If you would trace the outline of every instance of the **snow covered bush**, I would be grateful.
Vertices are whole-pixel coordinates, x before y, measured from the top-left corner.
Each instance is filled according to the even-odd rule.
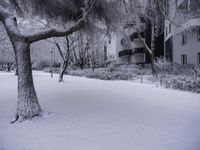
[[[48,61],[42,60],[38,62],[34,64],[33,63],[33,68],[36,70],[43,70],[51,65],[50,64]]]
[[[90,73],[92,74],[87,74],[86,77],[90,78],[94,78],[104,80],[131,80],[136,76],[130,73],[126,73],[124,74],[123,72],[115,71],[110,72],[108,71],[100,71],[102,72],[97,71],[95,72]]]
[[[168,88],[172,88],[186,91],[190,91],[198,93],[200,93],[200,79],[199,77],[195,79],[193,77],[187,76],[174,76],[172,77],[164,80],[164,86]]]
[[[82,70],[78,69],[76,70],[71,70],[67,71],[68,76],[69,75],[82,77],[85,76],[86,72],[85,74],[85,70]]]
[[[178,75],[193,76],[196,77],[196,76],[200,76],[200,66],[190,65],[182,65],[174,63],[172,63],[162,58],[158,58],[156,62],[156,66],[159,74],[163,74]]]
[[[130,72],[122,72],[118,70],[110,70],[110,68],[97,68],[99,69],[95,69],[95,71],[90,70],[92,69],[76,70],[72,70],[68,71],[69,76],[70,75],[77,76],[83,76],[88,78],[92,78],[104,80],[131,80],[137,77],[136,76],[136,75]]]
[[[4,71],[5,69],[0,67],[0,71]]]
[[[194,92],[199,93],[200,93],[200,66],[190,65],[185,65],[175,64],[160,58],[159,58],[156,63],[156,66],[158,70],[159,75],[162,79],[162,85],[168,88],[172,88],[181,90]]]
[[[55,73],[59,74],[60,72],[60,68],[53,68],[52,71],[53,69],[53,73]],[[50,73],[51,72],[51,68],[49,67],[48,67],[43,70],[43,71],[47,73]]]

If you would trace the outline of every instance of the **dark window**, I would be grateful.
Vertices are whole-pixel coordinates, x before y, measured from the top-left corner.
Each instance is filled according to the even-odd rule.
[[[171,33],[171,22],[169,25],[169,33]]]
[[[109,36],[109,42],[107,43],[111,44],[111,36]]]
[[[197,53],[197,62],[198,60],[197,64],[200,65],[200,53]]]
[[[123,38],[121,40],[121,45],[124,46],[126,45],[126,40],[127,39]]]
[[[130,55],[134,54],[133,53],[132,50],[128,49],[130,50],[124,50],[119,52],[119,57]]]
[[[185,33],[182,34],[182,38],[181,41],[182,39],[181,44],[183,45],[187,44],[187,34]]]
[[[168,34],[168,28],[166,26],[166,32],[165,30],[166,36],[167,38]]]
[[[197,41],[200,41],[200,29],[198,29],[197,32]]]
[[[107,59],[107,47],[108,46],[104,45],[104,61],[108,60]]]
[[[187,55],[182,55],[181,57],[181,61],[182,65],[187,65]]]
[[[134,34],[133,34],[129,36],[131,41],[134,41]]]
[[[134,41],[134,39],[135,39],[139,38],[138,33],[134,33],[128,37],[131,39],[129,40]],[[145,37],[144,32],[140,32],[141,37],[144,38]]]

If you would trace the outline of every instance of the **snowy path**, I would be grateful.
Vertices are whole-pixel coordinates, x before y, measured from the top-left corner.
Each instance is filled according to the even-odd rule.
[[[47,113],[41,118],[36,118],[32,120],[12,125],[9,123],[15,111],[17,95],[16,90],[16,77],[12,74],[4,73],[0,72],[0,150],[200,150],[200,95],[196,94],[165,89],[155,87],[155,85],[151,85],[121,81],[102,81],[98,80],[67,76],[65,78],[66,83],[57,83],[57,75],[52,80],[49,74],[38,72],[34,72],[34,79],[40,103],[44,111],[52,113]]]

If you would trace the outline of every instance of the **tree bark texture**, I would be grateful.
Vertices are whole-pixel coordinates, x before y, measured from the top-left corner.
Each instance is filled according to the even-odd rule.
[[[12,17],[9,17],[4,19],[3,22],[8,34],[14,49],[16,51],[18,70],[18,93],[17,110],[16,114],[19,118],[24,119],[30,119],[36,116],[40,115],[41,110],[35,90],[33,82],[32,73],[31,63],[30,52],[30,42],[20,34],[20,33],[17,26],[16,19]]]
[[[59,75],[59,82],[62,82],[63,80],[64,75],[68,65],[67,61],[66,63],[65,61],[62,65],[60,74]]]

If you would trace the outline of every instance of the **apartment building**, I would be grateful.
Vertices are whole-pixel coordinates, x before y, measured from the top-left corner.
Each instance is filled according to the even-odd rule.
[[[184,65],[191,64],[196,65],[200,65],[200,0],[168,0],[166,4],[166,8],[168,11],[168,19],[165,20],[165,57],[175,63],[181,64]]]
[[[133,18],[127,18],[127,22],[124,25],[120,30],[114,33],[112,33],[108,41],[108,53],[109,51],[108,57],[110,60],[114,60],[121,64],[145,64],[150,63],[150,57],[146,49],[144,44],[139,37],[136,29],[134,20],[131,19]],[[151,39],[152,37],[151,32],[152,34],[151,27],[151,21],[146,17],[142,17],[141,15],[140,21],[139,32],[143,39],[150,48],[151,48]],[[156,37],[155,44],[155,49],[154,53],[155,57],[165,56],[164,55],[164,20],[161,20],[161,26],[159,31],[159,35]],[[144,13],[146,9],[146,7],[150,6],[151,7],[153,3],[152,2],[154,1],[148,0],[145,0],[141,1],[141,8],[143,8]]]
[[[124,27],[121,27],[121,30],[116,32],[111,33],[108,39],[107,46],[107,60],[111,62],[114,61],[115,61],[120,64],[142,64],[146,62],[146,57],[144,45],[140,39],[139,38],[136,31],[132,26],[132,24],[130,21],[128,24],[128,21]],[[142,29],[141,32],[142,37],[144,38],[144,29]]]

